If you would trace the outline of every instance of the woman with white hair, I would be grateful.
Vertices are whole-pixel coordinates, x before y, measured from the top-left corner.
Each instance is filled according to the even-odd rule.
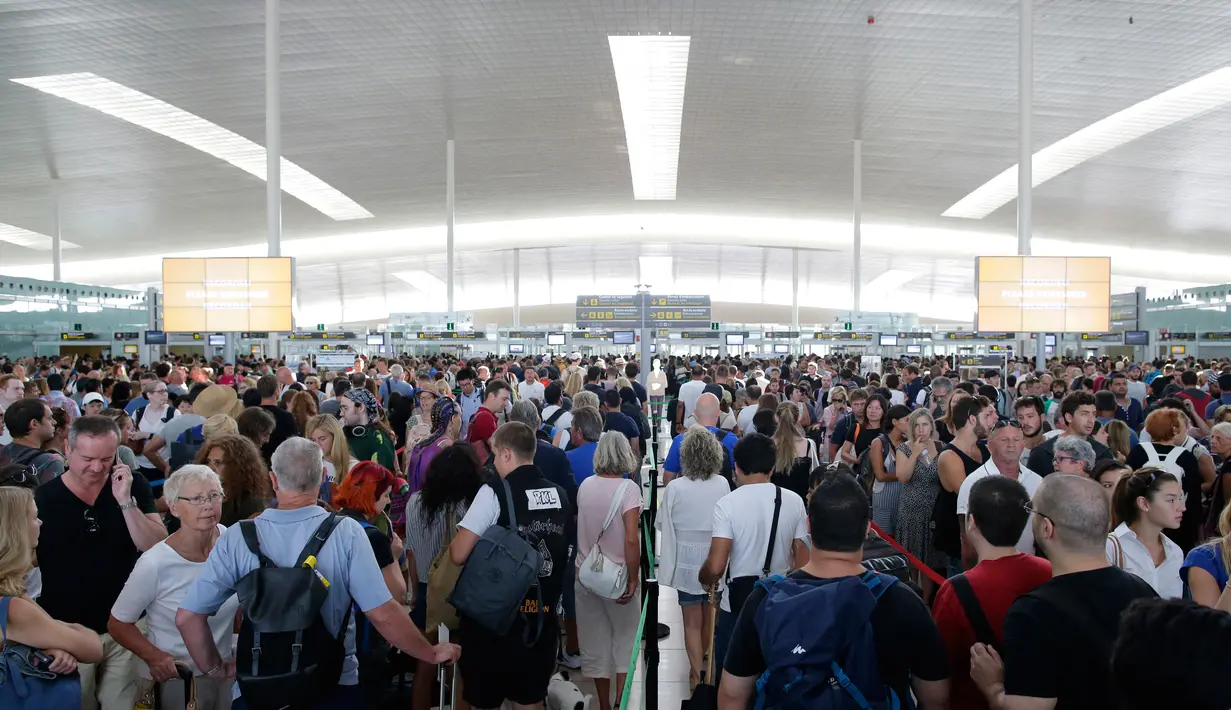
[[[726,452],[719,440],[703,427],[693,427],[686,432],[680,446],[681,475],[674,478],[666,486],[654,526],[663,533],[660,564],[660,583],[676,590],[682,613],[685,645],[690,667],[690,690],[699,683],[706,641],[709,637],[709,600],[699,580],[699,572],[709,554],[715,505],[731,491],[728,479],[720,474]],[[707,682],[713,683],[716,679],[706,678]]]
[[[577,505],[577,572],[575,584],[577,624],[580,638],[581,670],[585,676],[594,680],[601,710],[611,710],[610,696],[613,673],[617,689],[622,689],[625,681],[625,660],[631,655],[640,616],[639,605],[629,602],[637,596],[640,558],[639,533],[639,516],[642,504],[640,487],[625,476],[639,464],[625,435],[618,432],[605,432],[599,440],[593,459],[595,475],[586,478],[579,487]],[[623,590],[591,590],[584,585],[587,575],[584,566],[597,560],[601,554],[604,565],[623,566],[627,573],[627,581]]]
[[[181,710],[184,706],[184,688],[176,665],[186,666],[195,676],[197,708],[201,710],[224,710],[231,707],[231,682],[222,678],[207,677],[194,665],[175,622],[175,616],[182,599],[201,571],[208,556],[224,527],[219,523],[224,495],[219,476],[205,465],[186,465],[171,475],[164,484],[164,497],[172,515],[180,520],[180,529],[145,552],[137,562],[123,590],[112,608],[107,630],[114,639],[145,663],[136,672],[148,693],[160,692],[163,708]],[[232,629],[238,605],[237,597],[231,597],[208,622],[216,644],[226,657],[230,654]],[[135,623],[145,614],[149,633],[144,635]]]

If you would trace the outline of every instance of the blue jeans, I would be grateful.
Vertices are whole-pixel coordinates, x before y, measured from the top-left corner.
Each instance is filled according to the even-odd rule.
[[[314,704],[300,710],[364,710],[366,706],[358,685],[347,686],[339,685],[333,693]],[[232,710],[250,710],[242,697],[233,700]]]

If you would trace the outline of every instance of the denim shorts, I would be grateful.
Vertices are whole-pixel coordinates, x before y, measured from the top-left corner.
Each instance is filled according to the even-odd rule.
[[[698,605],[703,603],[708,600],[708,595],[704,593],[698,594],[694,594],[681,591],[677,591],[678,601],[680,607],[685,607]]]

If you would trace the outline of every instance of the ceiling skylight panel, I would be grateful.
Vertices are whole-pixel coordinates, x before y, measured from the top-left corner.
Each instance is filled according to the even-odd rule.
[[[634,198],[638,200],[675,200],[676,193],[681,128],[690,36],[610,36],[609,40],[626,135]]]

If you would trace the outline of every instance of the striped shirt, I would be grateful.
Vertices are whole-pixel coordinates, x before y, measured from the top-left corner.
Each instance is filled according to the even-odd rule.
[[[416,562],[417,578],[420,583],[426,583],[431,564],[443,548],[446,538],[447,511],[441,511],[429,524],[421,508],[421,492],[415,492],[410,498],[406,506],[406,526],[405,547],[413,553]],[[453,508],[453,518],[455,525],[461,522],[468,508],[468,504],[459,502]]]

